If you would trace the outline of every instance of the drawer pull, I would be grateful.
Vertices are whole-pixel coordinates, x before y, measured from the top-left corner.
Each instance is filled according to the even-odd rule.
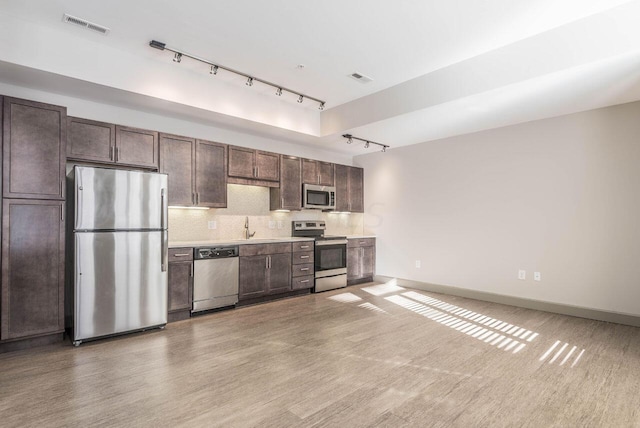
[[[301,268],[300,271],[307,271],[310,269],[308,268]]]
[[[301,249],[305,249],[309,248],[309,245],[303,245],[305,246],[300,246]]]
[[[300,281],[300,283],[308,283],[310,280],[307,279],[307,280]]]
[[[300,259],[307,259],[311,256],[308,255],[304,255],[306,256],[300,256]]]
[[[359,241],[359,244],[364,244],[367,242],[365,241]]]
[[[189,253],[181,253],[179,254],[177,253],[172,256],[177,257],[186,257],[192,255]]]

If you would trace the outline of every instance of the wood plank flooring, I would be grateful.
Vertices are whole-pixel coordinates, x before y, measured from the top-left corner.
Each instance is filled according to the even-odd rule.
[[[640,329],[432,293],[374,284],[363,285],[202,316],[168,325],[165,329],[83,344],[77,349],[67,343],[0,355],[0,426],[5,427],[130,427],[214,426],[219,427],[640,427]]]

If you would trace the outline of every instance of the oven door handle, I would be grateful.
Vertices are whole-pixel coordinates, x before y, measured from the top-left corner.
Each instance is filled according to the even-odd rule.
[[[348,241],[346,239],[344,240],[326,240],[316,241],[315,243],[316,247],[319,246],[338,245],[346,245]]]

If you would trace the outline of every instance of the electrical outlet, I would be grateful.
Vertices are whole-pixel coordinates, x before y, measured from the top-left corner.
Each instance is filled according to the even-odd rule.
[[[417,268],[421,268],[421,262],[420,260],[416,260],[415,263],[415,267]]]
[[[539,272],[534,272],[534,281],[541,281],[541,273]]]
[[[526,271],[524,270],[519,270],[518,273],[518,279],[521,280],[526,280]]]
[[[269,223],[269,229],[275,229],[276,227],[276,221],[270,220]]]
[[[208,221],[208,229],[213,230],[217,229],[217,222],[215,221]]]
[[[277,223],[277,228],[279,229],[283,229],[284,227],[284,222],[282,220],[278,220]]]

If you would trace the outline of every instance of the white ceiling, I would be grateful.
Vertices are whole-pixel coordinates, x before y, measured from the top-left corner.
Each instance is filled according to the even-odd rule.
[[[340,135],[347,132],[397,147],[473,131],[640,99],[638,64],[640,1],[616,0],[546,0],[524,1],[501,0],[343,1],[304,2],[295,0],[213,2],[204,0],[163,1],[153,0],[90,2],[83,0],[34,0],[21,2],[0,0],[0,23],[18,25],[26,35],[12,39],[8,30],[0,40],[7,49],[0,50],[0,61],[98,85],[104,95],[111,89],[167,101],[209,113],[213,124],[228,116],[255,132],[286,136],[303,144],[333,144],[335,150],[360,153],[362,148],[345,145]],[[315,103],[278,99],[268,87],[245,88],[244,80],[222,75],[212,79],[199,63],[172,64],[171,55],[150,48],[147,43],[154,38],[167,45],[327,101],[327,109],[320,114]],[[112,29],[106,37],[61,22],[65,12]],[[0,79],[28,86],[15,67],[13,76],[6,67]],[[354,71],[373,77],[373,82],[363,84],[348,77]],[[43,40],[56,41],[43,47]],[[90,96],[100,98],[100,90]]]

